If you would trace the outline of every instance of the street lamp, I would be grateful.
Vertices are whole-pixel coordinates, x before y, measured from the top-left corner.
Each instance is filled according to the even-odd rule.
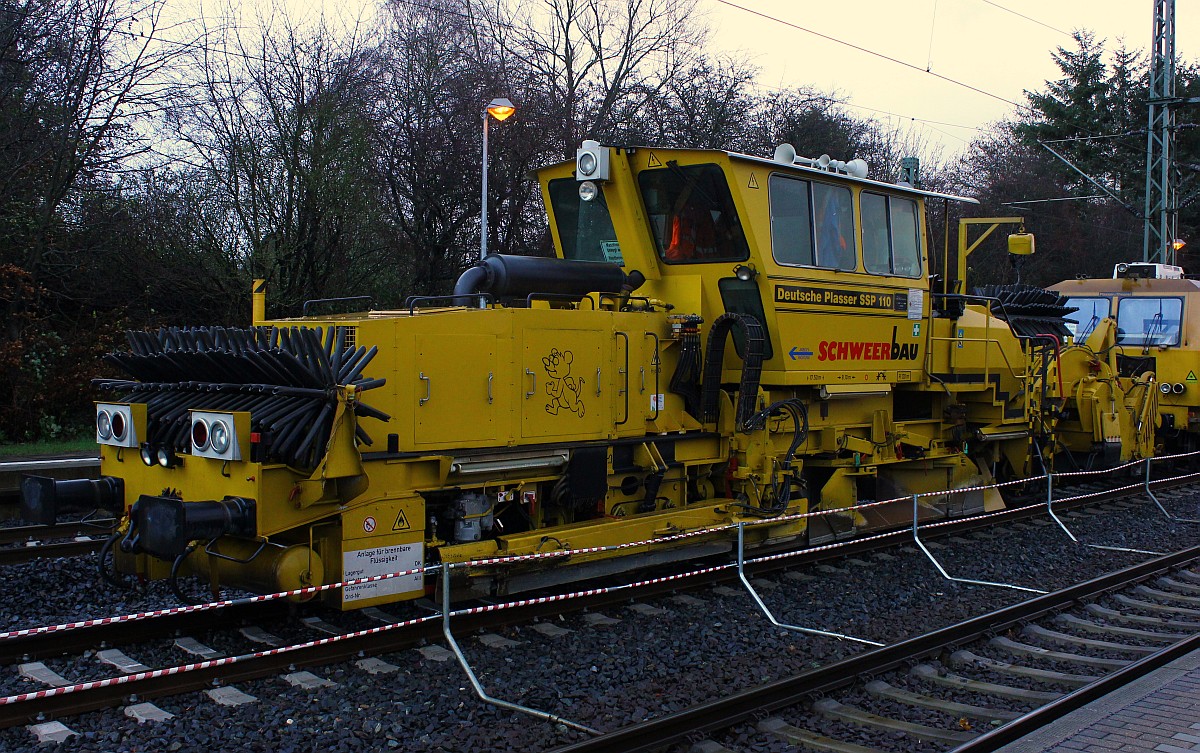
[[[515,113],[515,106],[508,98],[495,98],[487,105],[483,114],[482,183],[481,218],[481,231],[480,260],[486,260],[487,254],[488,185],[488,139],[489,115],[499,121],[503,121]]]

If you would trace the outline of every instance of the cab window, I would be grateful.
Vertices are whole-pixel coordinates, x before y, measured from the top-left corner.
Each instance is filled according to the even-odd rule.
[[[668,264],[739,261],[747,259],[749,255],[748,245],[723,170],[716,164],[681,166],[671,160],[664,169],[643,170],[638,177],[640,190],[646,207],[659,256]]]
[[[1117,321],[1118,331],[1116,343],[1126,345],[1151,346],[1179,345],[1180,340],[1182,300],[1178,298],[1122,297],[1118,303]]]
[[[565,259],[583,261],[623,263],[616,235],[605,199],[602,185],[592,201],[583,201],[579,196],[578,181],[572,177],[550,181],[548,188],[556,225]]]
[[[917,203],[910,199],[863,192],[860,197],[862,222],[864,267],[868,273],[916,277],[922,273]]]
[[[855,270],[857,255],[852,197],[850,188],[804,180],[782,175],[772,175],[770,181],[770,199],[773,257],[780,265],[811,266],[844,270]]]
[[[1101,321],[1110,315],[1110,302],[1108,298],[1092,297],[1071,297],[1066,300],[1065,307],[1078,309],[1077,311],[1066,314],[1064,318],[1066,326],[1072,333],[1076,342],[1080,342],[1087,338]]]

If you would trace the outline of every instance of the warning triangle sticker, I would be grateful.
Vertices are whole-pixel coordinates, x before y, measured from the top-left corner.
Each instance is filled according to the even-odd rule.
[[[400,510],[392,528],[393,531],[407,530],[411,528],[409,521],[408,521],[404,510]]]
[[[1190,370],[1187,375],[1186,381],[1193,382],[1197,381],[1197,376],[1194,371]]]
[[[748,188],[754,189],[758,189],[759,187],[755,174],[751,173],[748,184]]]
[[[650,152],[648,160],[648,167],[658,167],[663,166],[661,162],[653,152]]]

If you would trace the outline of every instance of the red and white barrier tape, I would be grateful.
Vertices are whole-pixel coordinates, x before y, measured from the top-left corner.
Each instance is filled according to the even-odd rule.
[[[223,666],[258,658],[272,656],[303,649],[331,644],[350,639],[384,632],[442,618],[439,614],[391,624],[287,646],[273,648],[246,654],[137,673],[14,695],[0,698],[0,706],[8,705],[130,683],[143,680],[182,674],[193,671]]]
[[[40,627],[22,629],[0,633],[0,641],[54,632],[63,632],[76,629],[132,622],[171,615],[192,613],[217,609],[238,605],[267,602],[291,596],[314,594],[348,586],[353,586],[421,573],[440,571],[440,564],[394,573],[372,576],[346,581],[267,594],[150,611],[118,616],[93,619]]]

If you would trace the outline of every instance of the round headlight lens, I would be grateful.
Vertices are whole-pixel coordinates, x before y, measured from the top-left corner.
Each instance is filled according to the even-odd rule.
[[[1160,384],[1159,390],[1164,394],[1170,394],[1172,390],[1171,383],[1164,382]]]
[[[152,466],[155,464],[156,460],[153,452],[148,444],[142,444],[140,451],[140,455],[143,463],[147,466]]]
[[[113,440],[123,441],[126,437],[127,427],[125,416],[123,412],[117,411],[113,411],[111,415],[111,428]]]
[[[112,436],[112,420],[108,410],[98,410],[96,417],[96,422],[97,432],[100,438],[104,440],[109,440]]]
[[[595,173],[597,166],[597,158],[595,154],[591,152],[584,152],[579,156],[578,163],[578,168],[581,173],[586,176],[590,176]]]
[[[157,449],[155,454],[157,462],[161,467],[166,468],[171,467],[171,460],[172,462],[171,452],[168,447],[162,446]]]
[[[598,188],[594,182],[590,181],[585,181],[579,184],[578,194],[581,200],[587,202],[593,201],[597,196],[599,192]]]
[[[203,451],[208,449],[210,438],[209,425],[202,419],[197,419],[193,421],[191,435],[193,447],[195,451]]]
[[[230,433],[228,425],[225,421],[219,420],[214,420],[210,428],[211,445],[214,452],[223,454],[230,448]]]

